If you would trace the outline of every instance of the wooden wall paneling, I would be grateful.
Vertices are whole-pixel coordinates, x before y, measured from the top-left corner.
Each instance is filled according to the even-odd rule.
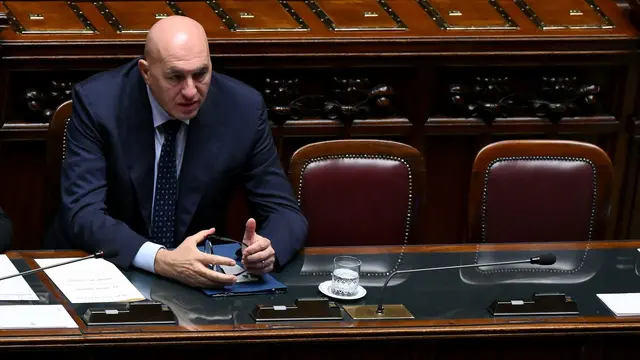
[[[637,196],[638,182],[638,167],[640,147],[640,143],[633,134],[629,142],[629,154],[627,158],[627,164],[625,182],[623,185],[624,189],[622,208],[622,213],[625,215],[619,225],[622,230],[621,231],[632,236],[636,233],[638,228],[636,224],[640,223],[638,218],[635,213],[638,201]]]
[[[638,69],[637,62],[640,58],[638,56],[635,62],[632,62],[625,71],[623,80],[618,82],[621,91],[616,91],[618,99],[621,99],[619,106],[616,110],[616,116],[622,125],[617,132],[617,137],[615,145],[615,154],[611,159],[614,165],[614,185],[612,195],[609,229],[607,235],[608,238],[623,238],[629,235],[617,225],[620,223],[624,223],[624,219],[629,215],[619,212],[625,201],[622,197],[624,193],[623,185],[625,180],[625,171],[627,167],[626,161],[629,151],[629,137],[627,129],[631,128],[630,123],[632,119],[633,112],[636,107],[636,96],[638,81]]]
[[[1,123],[8,123],[0,131],[1,142],[13,141],[1,161],[9,165],[19,160],[35,166],[44,160],[42,141],[52,109],[68,98],[72,84],[96,72],[117,66],[141,54],[146,28],[166,14],[183,13],[200,21],[209,35],[214,69],[245,81],[263,93],[268,104],[273,135],[285,169],[292,153],[304,144],[331,139],[373,137],[406,142],[422,151],[427,167],[427,201],[419,231],[412,235],[412,242],[445,243],[464,241],[466,230],[466,205],[470,167],[477,151],[491,142],[513,138],[571,138],[596,143],[608,152],[616,164],[617,198],[625,198],[638,181],[636,171],[623,169],[631,163],[628,121],[636,98],[638,31],[626,18],[624,10],[610,0],[596,1],[607,17],[596,16],[583,0],[563,0],[554,7],[538,0],[528,0],[538,20],[519,7],[522,2],[498,0],[494,8],[486,1],[465,2],[428,0],[439,12],[435,17],[425,1],[401,0],[350,2],[319,0],[314,2],[265,0],[257,3],[223,0],[216,2],[228,17],[204,1],[179,1],[174,4],[157,1],[106,1],[103,6],[92,2],[75,2],[85,18],[68,24],[85,24],[84,34],[20,34],[14,24],[0,34],[0,68],[6,80],[0,79]],[[18,15],[25,29],[50,29],[64,27],[65,21],[50,20],[57,10],[74,17],[65,1],[6,2],[9,7],[23,7]],[[621,227],[631,229],[640,207],[621,201],[612,210],[613,222],[620,220]],[[31,245],[39,242],[32,218],[17,215],[16,224]],[[4,175],[6,183],[18,183],[37,171],[21,165]],[[16,209],[21,199],[0,192],[0,200],[16,203],[7,207]],[[42,179],[30,179],[38,189],[47,186]],[[30,13],[42,12],[44,19],[30,19]],[[621,238],[628,231],[612,225]],[[569,14],[576,9],[584,14]],[[17,147],[28,149],[18,154]],[[580,23],[597,26],[580,27]],[[24,196],[36,196],[37,191]]]
[[[0,205],[14,223],[14,236],[12,242],[12,248],[31,249],[39,249],[41,237],[45,227],[43,216],[45,208],[46,176],[46,163],[44,147],[44,141],[6,141],[2,138],[5,133],[0,133]]]
[[[629,237],[640,235],[640,120],[634,117],[634,123],[630,137],[630,144],[629,155],[627,161],[627,177],[625,185],[625,199],[627,200],[623,209],[625,215],[627,215],[626,222],[622,222],[621,226],[625,226],[622,230],[626,232]]]
[[[604,148],[613,157],[612,145],[617,133],[624,130],[624,125],[613,114],[618,113],[615,97],[617,84],[615,75],[620,71],[615,67],[600,66],[592,68],[583,67],[555,66],[476,67],[460,67],[450,71],[438,71],[446,81],[438,87],[449,91],[439,91],[440,98],[435,101],[441,106],[427,122],[427,134],[450,132],[457,141],[459,136],[475,136],[476,149],[469,151],[468,163],[472,163],[475,152],[489,143],[509,139],[553,138],[574,139],[594,143]],[[444,170],[443,165],[430,163],[428,168],[451,176],[447,185],[456,187],[455,194],[447,194],[446,198],[458,204],[457,211],[449,204],[451,213],[441,217],[433,226],[442,227],[450,217],[463,219],[466,212],[466,205],[460,200],[466,198],[460,194],[468,194],[468,188],[451,181],[454,177],[468,179],[470,166],[464,167],[454,174],[450,169]],[[451,223],[447,233],[450,237],[458,229],[457,241],[463,240],[465,223],[460,221],[457,228]],[[447,151],[428,151],[439,155],[465,151],[459,146]],[[442,188],[435,184],[430,183],[426,189]],[[432,209],[443,210],[442,203]],[[591,102],[594,106],[584,107],[585,102]],[[555,112],[550,109],[560,109]]]
[[[425,143],[426,165],[427,169],[426,186],[426,194],[427,204],[423,209],[421,215],[423,219],[421,231],[424,237],[420,239],[420,243],[457,243],[466,241],[468,191],[471,169],[475,155],[482,148],[482,136],[427,136]]]

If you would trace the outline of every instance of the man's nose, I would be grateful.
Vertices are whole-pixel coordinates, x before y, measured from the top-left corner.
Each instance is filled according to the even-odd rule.
[[[192,78],[188,77],[186,80],[182,90],[183,95],[188,98],[192,98],[196,95],[197,91],[195,84]]]

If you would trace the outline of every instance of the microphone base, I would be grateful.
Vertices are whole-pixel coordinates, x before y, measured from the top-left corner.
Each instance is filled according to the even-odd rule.
[[[355,320],[391,320],[416,319],[405,306],[401,304],[390,304],[388,305],[383,305],[383,313],[377,313],[378,305],[355,305],[343,306],[343,309]]]
[[[286,305],[257,305],[250,314],[253,319],[257,322],[272,322],[295,321],[314,321],[325,320],[342,321],[343,317],[339,307],[336,303],[324,298],[301,298],[296,300],[294,306]]]
[[[494,316],[574,316],[579,315],[577,303],[570,297],[560,293],[554,293],[552,294],[534,294],[531,300],[523,300],[495,301],[489,306],[488,310]]]
[[[110,326],[129,325],[173,325],[177,324],[177,319],[171,309],[167,306],[158,302],[143,301],[143,302],[120,304],[106,304],[106,307],[88,308],[81,318],[87,326],[104,325]]]

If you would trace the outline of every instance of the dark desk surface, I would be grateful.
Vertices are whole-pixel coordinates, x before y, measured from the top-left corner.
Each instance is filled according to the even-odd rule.
[[[449,335],[492,335],[526,333],[604,331],[640,331],[640,317],[615,317],[597,298],[596,293],[640,292],[640,241],[534,244],[466,245],[390,247],[308,248],[281,272],[274,275],[289,287],[285,294],[237,296],[217,298],[208,297],[200,291],[139,271],[128,271],[127,275],[140,291],[152,299],[168,304],[179,318],[178,326],[156,326],[86,327],[79,317],[89,305],[69,303],[44,273],[24,277],[41,297],[40,303],[62,303],[70,312],[80,326],[79,330],[0,331],[0,343],[32,339],[70,344],[82,342],[135,341],[167,341],[173,339],[248,341],[260,339],[291,339],[327,337],[338,339],[367,336],[423,337]],[[524,259],[548,252],[556,253],[557,263],[551,266],[520,265],[508,267],[455,270],[399,275],[392,280],[385,296],[385,304],[403,303],[413,314],[416,320],[353,321],[345,312],[341,321],[294,322],[258,324],[248,315],[256,304],[277,305],[291,305],[299,298],[324,297],[318,290],[318,284],[329,279],[333,258],[340,254],[355,255],[363,261],[361,282],[368,294],[362,299],[349,302],[335,301],[342,305],[377,304],[386,275],[393,270]],[[491,316],[487,308],[493,300],[529,299],[533,293],[564,293],[575,299],[581,315],[571,317],[499,318]],[[37,267],[33,258],[83,256],[83,252],[17,251],[7,253],[19,270]]]

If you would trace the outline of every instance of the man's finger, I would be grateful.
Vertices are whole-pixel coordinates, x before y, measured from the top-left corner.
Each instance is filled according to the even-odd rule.
[[[245,257],[243,259],[244,262],[249,264],[258,262],[265,261],[273,256],[275,252],[270,248],[265,250],[264,250]]]
[[[229,284],[233,284],[237,280],[236,276],[232,275],[224,274],[207,268],[203,266],[202,267],[198,266],[199,275],[211,282],[215,284],[216,283]]]
[[[275,250],[271,247],[269,245],[269,247],[262,251],[243,257],[243,262],[249,264],[265,261],[272,258],[275,258]]]
[[[208,278],[203,275],[199,273],[194,273],[194,279],[190,281],[191,285],[195,287],[206,288],[210,288],[212,287],[212,283]],[[219,286],[223,286],[222,284]]]
[[[253,268],[263,269],[267,268],[273,264],[274,262],[275,264],[275,258],[273,257],[269,257],[263,261],[252,263],[251,266]]]
[[[216,255],[212,254],[207,254],[203,252],[199,252],[197,260],[202,264],[207,265],[211,264],[233,266],[236,265],[236,261],[230,258]]]
[[[268,259],[263,262],[248,264],[244,267],[251,273],[263,273],[270,272],[275,264],[275,258],[273,257]]]
[[[212,234],[215,233],[215,228],[212,228],[207,230],[203,230],[191,236],[184,240],[191,243],[195,246],[196,246],[203,241],[206,237],[207,236]]]
[[[255,254],[265,250],[270,247],[270,243],[271,242],[266,239],[259,236],[257,236],[257,241],[252,244],[243,250],[243,257],[252,256],[250,255]]]

